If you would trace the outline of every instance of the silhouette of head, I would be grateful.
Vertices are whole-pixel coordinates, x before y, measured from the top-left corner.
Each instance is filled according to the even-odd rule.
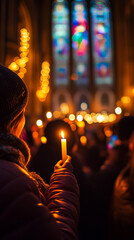
[[[116,126],[116,131],[119,138],[119,139],[123,141],[124,140],[130,140],[128,139],[132,136],[131,135],[134,131],[134,116],[126,116],[121,119],[119,121]]]
[[[25,110],[28,98],[28,91],[26,85],[18,75],[6,67],[1,65],[0,66],[0,131],[11,131],[11,133],[13,128],[13,132],[18,131],[17,135],[19,135],[24,124],[24,110]],[[20,122],[23,120],[23,123],[19,130],[15,130]]]
[[[45,130],[44,130],[46,138],[47,138],[47,143],[52,145],[53,146],[58,147],[60,145],[61,137],[62,139],[61,135],[61,131],[65,132],[64,133],[64,136],[67,140],[68,154],[70,153],[73,146],[75,142],[75,137],[73,132],[70,126],[67,122],[64,122],[64,120],[58,119],[57,120],[53,120],[49,122],[48,123],[46,126]]]

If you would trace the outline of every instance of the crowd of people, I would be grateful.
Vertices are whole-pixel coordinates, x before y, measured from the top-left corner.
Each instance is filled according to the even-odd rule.
[[[85,127],[84,132],[87,139],[86,144],[82,145],[79,132],[77,130],[73,131],[69,123],[61,119],[54,119],[47,122],[44,128],[44,135],[47,139],[46,143],[35,144],[30,127],[25,121],[25,112],[28,96],[27,88],[22,80],[14,73],[4,66],[0,66],[0,81],[1,85],[0,92],[0,195],[0,224],[1,228],[0,235],[1,240],[33,239],[68,240],[97,240],[134,239],[134,125],[134,116],[124,116],[114,123],[109,125],[112,134],[106,137],[105,130],[105,124],[95,124],[94,128]],[[66,133],[67,145],[67,158],[65,162],[62,162],[61,149],[61,142],[58,133],[62,130]]]
[[[80,136],[77,130],[72,131],[70,124],[61,119],[52,120],[47,123],[44,129],[44,134],[47,139],[47,143],[41,143],[37,149],[37,153],[33,155],[28,167],[30,171],[36,172],[43,178],[45,182],[49,184],[55,165],[60,158],[61,160],[61,148],[60,139],[58,134],[62,128],[65,133],[66,131],[68,146],[68,153],[71,157],[71,161],[73,166],[73,172],[77,180],[80,191],[80,212],[78,226],[78,235],[80,240],[93,239],[91,240],[104,239],[109,240],[118,238],[119,239],[125,237],[124,232],[117,227],[118,223],[114,224],[117,221],[115,217],[118,212],[119,206],[115,206],[117,199],[115,198],[117,185],[115,185],[117,177],[122,174],[122,170],[126,169],[131,162],[133,149],[131,145],[133,140],[134,124],[134,116],[128,116],[122,118],[114,124],[110,124],[109,128],[111,129],[111,137],[106,137],[104,130],[106,125],[98,125],[94,128],[85,129],[85,134],[87,138],[87,143],[83,146],[80,140]],[[117,228],[120,233],[117,235]]]

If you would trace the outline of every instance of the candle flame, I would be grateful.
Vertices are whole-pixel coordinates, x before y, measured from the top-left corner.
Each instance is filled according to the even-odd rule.
[[[64,132],[62,130],[61,133],[62,138],[64,138]]]

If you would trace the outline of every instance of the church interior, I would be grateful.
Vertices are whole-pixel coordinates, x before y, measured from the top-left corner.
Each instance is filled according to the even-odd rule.
[[[112,0],[51,0],[41,0],[37,1],[33,0],[0,0],[0,7],[1,14],[0,29],[0,63],[8,67],[19,75],[25,82],[29,90],[29,102],[26,110],[26,114],[33,125],[38,118],[44,121],[48,118],[68,117],[71,119],[82,116],[90,124],[93,122],[100,122],[113,121],[121,114],[129,115],[133,113],[134,93],[134,70],[133,66],[134,62],[134,33],[133,29],[134,19],[134,0],[120,0],[116,1]]]

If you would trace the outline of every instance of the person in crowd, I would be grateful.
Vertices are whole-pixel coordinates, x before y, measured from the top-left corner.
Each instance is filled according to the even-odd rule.
[[[72,166],[70,157],[68,156],[66,161],[63,164],[62,160],[58,161],[54,168],[54,172],[51,177],[50,181],[50,185],[46,184],[40,176],[35,173],[30,172],[27,168],[27,165],[30,159],[30,153],[27,144],[19,137],[25,122],[25,112],[28,96],[28,92],[25,84],[16,74],[4,66],[0,65],[0,147],[0,239],[3,240],[33,239],[60,240],[78,240],[77,227],[79,212],[79,190],[76,179],[72,172]],[[53,151],[53,145],[50,151]],[[46,156],[44,154],[44,161]]]
[[[129,148],[129,160],[127,166],[122,170],[117,179],[115,185],[113,194],[113,198],[111,210],[111,239],[120,239],[124,240],[125,239],[130,239],[128,240],[134,239],[134,116],[125,116],[119,121],[118,132],[119,136],[123,143],[123,144]]]
[[[75,143],[75,137],[72,130],[71,129],[70,125],[68,123],[61,119],[57,119],[48,122],[44,130],[44,134],[47,140],[47,143],[41,143],[37,151],[37,152],[30,162],[28,166],[28,168],[32,171],[34,171],[40,174],[40,176],[44,179],[46,183],[49,183],[50,181],[51,176],[53,172],[55,164],[59,161],[58,160],[62,158],[61,153],[61,140],[62,136],[61,135],[61,131],[63,131],[67,140],[67,152],[70,156],[71,155],[72,149]]]
[[[80,210],[81,208],[80,217],[80,222],[79,226],[80,238],[82,240],[90,239],[95,240],[102,240],[100,239],[106,240],[110,239],[110,227],[111,217],[110,208],[112,199],[112,195],[114,186],[116,179],[121,171],[127,164],[129,160],[129,151],[128,147],[125,143],[118,140],[112,148],[110,149],[107,148],[107,153],[104,160],[104,155],[101,154],[102,148],[98,145],[99,141],[95,141],[94,145],[90,146],[88,150],[87,161],[83,169],[83,177],[81,182],[80,191],[81,192],[80,199]],[[119,131],[121,125],[117,124],[116,129],[116,134],[118,134],[118,138],[120,138]]]
[[[29,170],[34,171],[40,174],[41,177],[48,183],[50,182],[51,176],[53,172],[54,167],[59,158],[60,160],[61,158],[61,131],[62,129],[67,140],[67,152],[71,157],[73,168],[73,172],[77,180],[79,186],[80,192],[80,201],[84,197],[83,193],[84,185],[84,180],[86,183],[86,179],[83,179],[83,175],[82,170],[83,162],[85,162],[86,149],[81,146],[79,140],[78,142],[78,137],[77,132],[74,133],[68,123],[61,119],[55,119],[57,120],[52,120],[48,122],[44,130],[44,134],[47,139],[47,143],[43,144],[44,143],[41,143],[34,157],[33,157],[28,165]],[[81,222],[79,218],[78,231],[78,233],[80,233],[81,227]],[[81,206],[81,202],[80,204],[80,213],[82,209]]]

